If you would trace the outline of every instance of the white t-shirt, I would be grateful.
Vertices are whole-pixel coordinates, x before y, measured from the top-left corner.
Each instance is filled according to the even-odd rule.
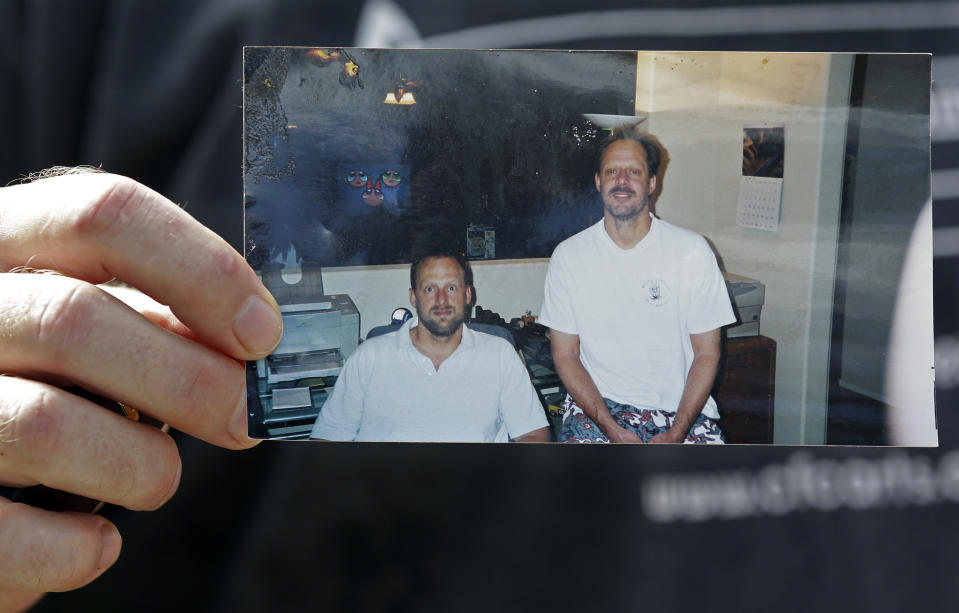
[[[409,331],[419,323],[415,317],[395,332],[370,339],[361,344],[347,361],[330,396],[322,408],[310,437],[331,440],[448,442],[503,442],[547,425],[544,409],[516,352],[506,340],[464,327],[461,344],[436,370],[431,360],[413,346]]]
[[[579,335],[581,361],[602,395],[619,403],[676,412],[693,358],[690,334],[707,332],[735,321],[726,287],[712,251],[701,236],[653,217],[649,233],[632,249],[622,249],[608,236],[602,220],[559,244],[550,259],[539,323],[564,333]],[[719,418],[715,402],[710,396],[703,410],[707,417]]]

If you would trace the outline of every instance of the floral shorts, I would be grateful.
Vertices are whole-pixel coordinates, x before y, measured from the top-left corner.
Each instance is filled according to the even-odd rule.
[[[643,442],[647,442],[654,436],[668,430],[672,425],[675,415],[662,410],[646,408],[638,408],[603,398],[605,403],[618,425],[639,435]],[[559,436],[560,442],[579,443],[609,443],[608,439],[598,427],[573,400],[568,394],[560,407],[564,409],[563,420]],[[715,420],[700,414],[687,433],[684,443],[691,444],[722,444],[726,441]]]

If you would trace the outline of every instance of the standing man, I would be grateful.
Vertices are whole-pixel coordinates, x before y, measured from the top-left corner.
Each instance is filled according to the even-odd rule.
[[[406,322],[398,331],[367,340],[351,355],[315,423],[311,438],[334,440],[467,442],[545,442],[550,439],[544,411],[522,362],[513,347],[503,339],[467,328],[463,323],[472,292],[467,282],[467,262],[457,255],[429,255],[412,263],[410,301],[418,316]]]
[[[604,203],[604,219],[557,245],[549,263],[540,322],[551,328],[552,353],[558,373],[568,391],[561,440],[575,442],[723,443],[715,401],[709,396],[720,358],[720,327],[735,321],[725,284],[712,252],[703,237],[655,218],[650,211],[650,198],[655,190],[662,153],[657,139],[632,128],[619,128],[602,143],[594,181]]]

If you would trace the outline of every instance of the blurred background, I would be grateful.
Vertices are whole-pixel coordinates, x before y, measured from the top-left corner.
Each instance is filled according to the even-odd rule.
[[[240,249],[242,236],[241,46],[248,45],[477,47],[933,53],[931,112],[936,389],[939,449],[797,448],[793,447],[661,448],[267,443],[247,453],[229,453],[181,436],[184,476],[178,495],[159,512],[105,511],[125,536],[119,563],[97,582],[74,593],[48,596],[36,610],[327,610],[334,611],[631,610],[650,606],[664,611],[710,610],[931,610],[954,602],[953,570],[959,562],[956,505],[959,495],[959,421],[952,414],[959,383],[959,323],[953,301],[959,290],[959,2],[617,2],[488,2],[464,5],[402,0],[303,2],[0,2],[0,175],[5,182],[50,165],[91,164],[134,177],[173,199]]]

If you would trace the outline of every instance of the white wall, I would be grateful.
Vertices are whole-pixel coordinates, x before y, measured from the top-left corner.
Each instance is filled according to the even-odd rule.
[[[776,406],[774,440],[778,443],[824,443],[826,369],[831,317],[831,293],[834,265],[827,265],[838,221],[842,153],[845,141],[845,101],[840,94],[844,82],[848,94],[848,70],[852,59],[830,71],[830,56],[814,54],[650,53],[639,56],[645,78],[639,81],[638,104],[651,104],[649,131],[658,136],[671,157],[656,210],[661,218],[701,233],[711,241],[728,271],[759,279],[766,284],[766,300],[761,322],[761,333],[777,341]],[[741,228],[735,224],[742,160],[742,129],[745,124],[784,125],[786,143],[780,231],[770,232]],[[826,111],[827,96],[831,91],[843,106]],[[823,205],[831,212],[821,220],[820,210]],[[830,74],[839,81],[830,89]],[[823,163],[830,160],[824,177]]]
[[[385,266],[350,267],[323,270],[324,290],[327,294],[349,293],[361,315],[361,336],[364,337],[371,328],[389,323],[392,311],[398,307],[409,307],[409,265],[389,265]],[[548,259],[526,259],[487,262],[481,261],[471,262],[477,294],[477,304],[498,313],[508,321],[512,318],[521,316],[528,310],[534,314],[539,315]]]

